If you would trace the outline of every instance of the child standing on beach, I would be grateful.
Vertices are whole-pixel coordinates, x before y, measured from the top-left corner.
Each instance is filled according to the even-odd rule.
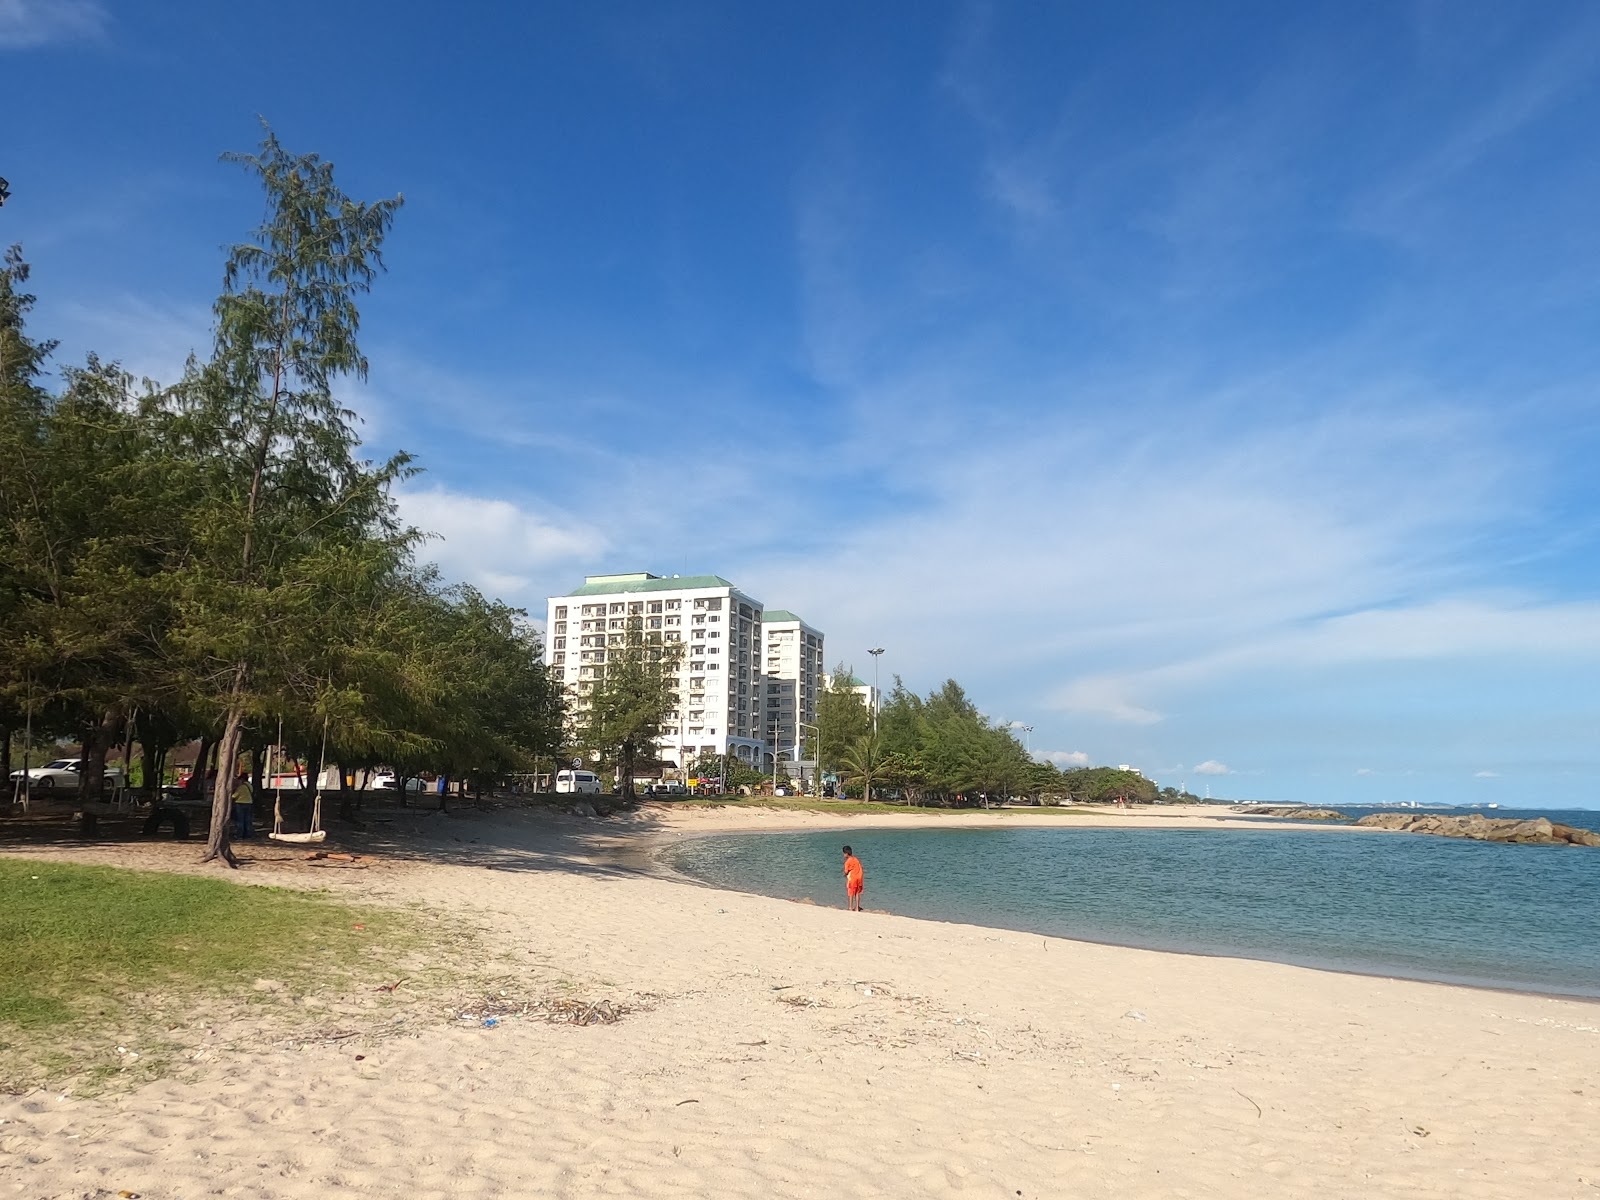
[[[844,861],[843,868],[847,893],[847,906],[850,911],[861,911],[861,898],[864,891],[864,874],[862,864],[848,844],[843,847]]]

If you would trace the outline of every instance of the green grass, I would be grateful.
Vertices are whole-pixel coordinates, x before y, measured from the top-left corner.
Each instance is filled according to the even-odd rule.
[[[1023,806],[1019,809],[987,810],[976,807],[910,806],[892,802],[877,802],[843,801],[811,798],[719,796],[666,800],[654,796],[650,801],[672,807],[711,808],[725,807],[771,809],[845,815],[876,815],[923,814],[943,816],[971,815],[988,811],[1023,811],[1068,817],[1080,814],[1080,810],[1053,806]]]
[[[252,989],[257,978],[272,978],[290,995],[334,988],[384,969],[386,960],[419,944],[427,926],[413,914],[353,906],[313,893],[244,885],[204,877],[0,858],[0,1059],[8,1059],[12,1083],[85,1067],[104,1057],[105,1043],[136,1029],[180,1028],[203,996],[231,995],[256,1000],[273,999]]]

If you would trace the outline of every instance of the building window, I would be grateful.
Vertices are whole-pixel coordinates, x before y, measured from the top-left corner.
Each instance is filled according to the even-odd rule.
[[[554,615],[557,620],[564,620],[567,616],[567,606],[557,606]]]
[[[681,606],[681,601],[677,600],[668,600],[664,602],[667,611],[671,612],[679,610]]]

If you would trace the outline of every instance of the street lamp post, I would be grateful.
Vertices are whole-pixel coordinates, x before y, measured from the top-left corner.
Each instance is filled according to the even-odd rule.
[[[778,762],[779,758],[778,733],[779,725],[776,720],[768,724],[770,746],[772,747],[773,763],[773,788],[775,796],[778,784],[779,766]]]
[[[873,709],[873,734],[875,742],[878,734],[878,715],[880,706],[879,663],[880,657],[885,651],[884,647],[870,648],[868,652],[873,658],[874,662]]]
[[[816,765],[814,792],[816,798],[820,800],[822,784],[821,778],[822,770],[820,725],[797,721],[797,728],[801,730],[810,729],[816,731],[816,743],[814,750]],[[799,747],[797,738],[797,761],[799,761]]]

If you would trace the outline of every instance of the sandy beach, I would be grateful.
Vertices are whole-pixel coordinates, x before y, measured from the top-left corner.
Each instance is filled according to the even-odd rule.
[[[259,853],[240,880],[323,887],[369,901],[425,904],[460,915],[546,986],[631,1007],[618,1024],[578,1027],[507,1016],[492,1027],[447,1016],[402,1036],[272,1045],[203,1058],[174,1077],[94,1099],[54,1091],[0,1098],[0,1197],[402,1196],[871,1197],[1600,1197],[1600,1006],[1576,1001],[1338,974],[1261,962],[1167,954],[877,914],[850,915],[822,882],[816,906],[727,892],[664,877],[648,863],[652,849],[676,837],[747,829],[861,827],[867,820],[786,811],[650,809],[604,821],[510,811],[431,816],[367,842],[371,870],[309,873],[291,856]],[[1112,812],[1068,818],[1016,810],[937,819],[885,814],[872,822],[1229,824],[1213,810],[1156,815]],[[7,852],[197,871],[195,845],[141,843]]]

